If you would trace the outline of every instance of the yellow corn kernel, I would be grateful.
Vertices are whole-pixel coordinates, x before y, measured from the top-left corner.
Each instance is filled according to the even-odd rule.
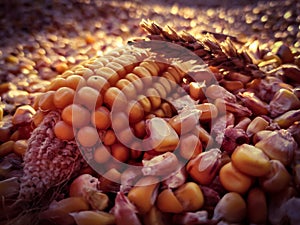
[[[88,86],[93,88],[99,91],[102,96],[107,90],[110,86],[109,82],[104,78],[100,76],[92,76],[88,78],[87,83]]]
[[[125,79],[129,80],[135,87],[135,88],[137,92],[138,93],[142,92],[144,88],[144,85],[142,79],[139,78],[136,74],[132,73],[128,73],[125,77]]]
[[[76,93],[75,98],[76,103],[85,106],[89,109],[94,109],[101,106],[103,102],[102,95],[96,90],[90,87],[86,86],[81,88],[80,88],[78,92]]]
[[[257,117],[251,121],[251,122],[248,126],[246,132],[248,136],[251,136],[255,134],[260,131],[265,130],[265,128],[269,125],[268,120],[267,122],[264,118],[257,116],[259,117]]]
[[[251,145],[245,144],[238,146],[234,151],[231,158],[234,166],[235,167],[242,172],[248,175],[253,176],[263,176],[269,173],[271,169],[271,164],[269,159],[267,155],[265,155],[263,151]]]
[[[145,68],[141,66],[138,66],[133,69],[133,73],[137,75],[141,80],[142,78],[142,81],[146,87],[150,87],[151,86],[152,76],[150,72]]]
[[[171,189],[165,189],[158,195],[157,199],[156,204],[159,210],[163,211],[161,212],[174,213],[179,213],[183,212],[184,209],[180,202],[172,191]]]
[[[28,144],[27,140],[17,140],[14,144],[13,149],[14,153],[20,156],[24,156],[25,153],[27,149],[28,145]]]
[[[111,109],[114,107],[123,107],[127,105],[127,98],[121,90],[116,87],[111,87],[105,92],[103,102]]]
[[[129,115],[129,122],[132,123],[136,123],[140,121],[144,118],[144,111],[142,105],[138,102],[133,100],[129,102],[127,107],[127,111]]]
[[[203,103],[195,106],[196,108],[197,109],[201,111],[200,117],[200,121],[202,122],[206,122],[210,121],[214,118],[216,118],[218,114],[218,110],[216,106],[214,104],[210,103]]]
[[[2,121],[4,112],[3,113],[3,109],[4,108],[0,107],[0,121]]]
[[[152,109],[157,109],[161,104],[161,98],[158,91],[154,88],[150,88],[146,90],[146,95],[149,100],[150,100]]]
[[[51,203],[48,209],[47,210],[42,212],[41,215],[41,219],[45,219],[53,221],[59,224],[70,224],[74,223],[74,219],[70,215],[70,213],[75,212],[87,210],[89,210],[89,206],[85,199],[81,197],[69,197],[57,202]]]
[[[199,116],[201,115],[201,111],[196,109],[192,109],[190,110],[186,110],[177,115],[173,117],[169,120],[169,123],[177,133],[178,134],[180,135],[188,133],[193,129],[199,124]]]
[[[159,211],[157,207],[153,206],[150,211],[143,216],[143,223],[146,225],[165,225],[165,224],[162,212],[160,210]]]
[[[220,83],[225,89],[231,92],[233,92],[243,88],[244,86],[244,84],[240,81],[232,81],[222,80]]]
[[[80,89],[82,87],[86,85],[86,81],[85,80],[82,76],[78,75],[72,75],[66,78],[66,84],[65,86],[70,88],[74,90]]]
[[[239,169],[235,168],[231,162],[228,163],[222,167],[219,173],[220,181],[223,187],[228,191],[230,191],[242,194],[246,193],[249,189],[252,183],[252,179],[250,176],[246,175],[238,170]]]
[[[151,104],[150,99],[143,95],[139,95],[137,98],[138,101],[143,108],[144,112],[148,113],[149,112],[150,112],[152,107]]]
[[[96,224],[107,225],[114,225],[115,223],[115,219],[114,215],[111,214],[106,212],[98,211],[83,211],[79,212],[74,212],[69,214],[74,218],[74,219],[77,225],[92,225]]]
[[[218,171],[221,164],[221,152],[220,150],[215,148],[216,149],[210,149],[209,151],[203,152],[197,156],[193,159],[190,160],[187,165],[186,168],[191,177],[198,183],[204,185],[209,185],[215,177],[217,172]]]
[[[149,211],[153,206],[156,199],[156,189],[158,188],[159,180],[156,178],[151,176],[147,176],[140,179],[133,188],[129,191],[128,195],[128,199],[136,206],[139,212],[143,214],[149,212]]]
[[[35,126],[37,127],[43,120],[46,114],[44,114],[46,113],[39,110],[33,115],[32,120],[34,124],[34,126]]]
[[[181,186],[175,191],[175,195],[183,207],[184,211],[196,211],[200,209],[204,204],[204,199],[203,194],[200,188],[196,183],[192,182],[187,182]]]
[[[102,210],[106,209],[108,207],[109,197],[101,191],[93,189],[86,188],[85,191],[85,198],[88,202],[92,209],[101,211]]]
[[[148,123],[148,127],[150,132],[150,142],[151,147],[157,151],[161,152],[172,151],[175,149],[179,142],[179,138],[176,132],[175,131],[164,119],[155,117],[155,118],[150,119]]]
[[[240,194],[233,192],[229,192],[224,195],[221,199],[216,206],[214,210],[213,219],[219,220],[221,219],[227,221],[225,222],[234,223],[238,223],[243,221],[246,216],[247,211],[246,206],[246,204],[244,200],[241,196]]]
[[[134,99],[136,98],[136,94],[137,95],[135,86],[127,79],[122,79],[118,80],[118,81],[115,86],[121,90],[129,100]]]
[[[12,141],[8,141],[0,145],[0,157],[3,157],[13,152],[14,146],[14,144],[15,142],[11,140]]]
[[[96,70],[95,71],[96,75],[98,75],[104,78],[109,82],[111,86],[114,86],[120,78],[119,77],[118,73],[116,72],[112,69],[108,67],[102,67]]]
[[[270,160],[271,168],[270,172],[263,177],[260,178],[260,183],[264,191],[275,193],[273,192],[279,192],[283,190],[287,187],[291,180],[291,176],[282,163],[278,160]]]
[[[55,108],[54,101],[54,97],[55,91],[51,91],[53,90],[46,92],[44,94],[43,93],[39,99],[39,108],[43,111],[47,111],[56,109]]]
[[[204,82],[190,82],[189,85],[189,93],[192,99],[193,98],[195,100],[199,100],[201,101],[206,98],[205,97],[203,90],[205,87],[205,86]]]
[[[120,78],[123,78],[127,73],[124,67],[125,66],[123,66],[120,64],[116,62],[110,62],[106,64],[106,67],[108,67],[112,69],[117,72]]]
[[[287,128],[292,125],[295,121],[299,121],[300,119],[300,109],[295,109],[297,110],[291,110],[279,116],[274,119],[274,122],[278,123],[278,125],[282,128]]]
[[[260,149],[271,159],[275,159],[280,161],[286,166],[290,164],[293,158],[295,150],[297,149],[297,144],[294,139],[291,135],[287,130],[281,129],[282,130],[277,130],[273,131],[268,135],[264,138],[255,144],[255,148],[256,147]]]
[[[0,181],[0,195],[5,201],[5,198],[9,198],[15,196],[19,193],[20,188],[20,184],[17,177],[10,177],[10,178],[3,180]]]
[[[197,136],[193,134],[186,134],[182,136],[181,135],[179,146],[179,152],[182,157],[188,160],[194,158],[202,152],[202,146],[201,142]]]
[[[254,188],[250,190],[247,197],[247,216],[249,221],[254,224],[266,224],[268,212],[266,196],[264,192],[259,188]]]

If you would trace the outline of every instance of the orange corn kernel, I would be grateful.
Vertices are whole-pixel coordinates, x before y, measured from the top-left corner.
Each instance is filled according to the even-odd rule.
[[[94,109],[102,105],[103,101],[102,96],[98,91],[90,87],[87,86],[83,87],[77,92],[75,102],[85,106],[90,109]]]
[[[40,99],[39,100],[39,108],[43,111],[54,110],[55,108],[54,101],[54,97],[55,91],[48,91],[41,95]]]
[[[106,79],[100,76],[93,76],[89,77],[87,81],[87,85],[95,89],[101,93],[103,95],[107,90],[110,86],[110,85]]]
[[[86,85],[86,81],[85,80],[82,76],[76,75],[72,75],[66,78],[66,84],[65,86],[70,88],[74,90],[80,89],[82,87]]]
[[[92,123],[98,128],[96,129],[101,129],[105,130],[109,128],[111,124],[110,115],[110,111],[104,106],[100,106],[100,107],[96,109],[96,110],[92,112],[91,119]]]
[[[111,157],[110,150],[110,148],[104,145],[100,145],[102,146],[97,147],[94,152],[93,157],[95,161],[95,162],[100,163],[104,163],[108,161]]]
[[[66,80],[64,78],[58,77],[54,79],[53,79],[50,84],[47,88],[48,92],[50,90],[54,91],[62,87],[66,86]]]
[[[54,127],[54,133],[56,136],[58,138],[62,140],[72,140],[74,137],[74,131],[72,127],[70,125],[63,121],[60,121],[56,123]]]
[[[91,119],[90,113],[87,109],[82,106],[75,104],[71,104],[73,105],[68,105],[62,112],[62,119],[67,123],[70,125],[75,127],[78,128],[88,125],[90,122],[90,117]]]
[[[97,131],[94,127],[86,126],[81,128],[80,128],[78,132],[77,133],[77,138],[76,140],[84,147],[91,147],[95,145],[98,141],[99,140],[99,136]]]
[[[194,180],[200,184],[205,185],[206,185],[210,184],[215,177],[218,171],[221,164],[221,152],[220,150],[215,148],[216,149],[210,149],[209,151],[203,152],[188,162],[187,166],[187,170],[190,175]]]
[[[265,155],[263,151],[251,145],[245,144],[238,146],[234,151],[231,158],[232,158],[232,162],[235,167],[242,172],[248,175],[253,176],[263,176],[269,173],[271,169],[271,164],[269,159],[267,155]]]
[[[144,138],[146,134],[146,127],[145,122],[146,121],[142,120],[137,123],[133,124],[134,133],[136,137],[140,138]]]
[[[249,189],[252,183],[252,179],[250,176],[246,175],[238,170],[239,169],[235,168],[231,162],[230,162],[226,164],[221,168],[219,173],[220,181],[222,185],[226,190],[242,194],[246,193]]]
[[[143,108],[140,103],[135,101],[130,101],[127,107],[127,111],[129,115],[129,122],[132,123],[136,123],[140,121],[144,118],[144,112]]]
[[[116,141],[117,139],[115,134],[114,131],[109,129],[109,131],[108,129],[104,135],[103,139],[103,143],[107,146],[113,145]]]
[[[116,143],[111,146],[111,155],[117,160],[121,162],[125,162],[129,159],[130,155],[130,153],[129,149],[125,146],[119,143]]]
[[[111,87],[105,92],[103,102],[111,109],[114,107],[122,107],[126,108],[127,104],[127,99],[123,92],[119,89],[116,87]]]
[[[73,89],[66,87],[61,87],[55,92],[53,101],[56,108],[62,109],[69,105],[73,103],[75,92]]]

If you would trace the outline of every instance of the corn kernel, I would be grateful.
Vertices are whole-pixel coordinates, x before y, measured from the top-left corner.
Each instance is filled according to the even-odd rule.
[[[79,129],[76,136],[77,136],[76,140],[84,147],[91,147],[95,145],[98,141],[99,140],[99,136],[97,131],[94,127],[86,126]]]
[[[90,225],[94,224],[109,225],[114,225],[115,223],[115,216],[109,213],[101,211],[82,211],[78,212],[73,212],[69,214],[74,218],[74,219],[77,225]]]
[[[67,107],[63,109],[62,114],[62,119],[68,124],[74,127],[79,128],[88,125],[90,122],[90,117],[91,119],[90,113],[87,109],[81,106],[76,104],[71,104],[73,105],[68,105]]]
[[[111,157],[110,151],[109,147],[104,146],[106,145],[102,145],[98,147],[97,147],[94,152],[93,157],[94,161],[98,163],[103,163],[108,161]]]
[[[240,194],[233,192],[229,192],[224,195],[221,199],[216,206],[214,210],[213,219],[219,220],[221,219],[226,221],[230,223],[238,223],[243,221],[246,216],[247,211],[246,208],[246,204],[244,200],[241,196]]]
[[[20,156],[24,156],[25,153],[28,147],[28,141],[26,140],[17,140],[14,144],[13,149],[14,153]]]
[[[13,152],[14,144],[16,142],[12,141],[8,141],[0,145],[0,157],[3,157]]]
[[[250,176],[246,175],[241,172],[236,168],[235,168],[231,162],[229,162],[221,168],[219,173],[220,181],[222,185],[226,190],[242,194],[246,193],[249,189],[252,184],[252,179]]]
[[[254,188],[250,190],[247,197],[247,216],[249,221],[254,224],[266,224],[268,212],[267,211],[268,209],[266,196],[264,192],[259,188]]]
[[[171,189],[165,189],[158,195],[157,199],[156,204],[159,210],[163,211],[161,212],[174,213],[179,213],[183,212],[184,209],[180,202],[172,191]]]
[[[102,95],[96,90],[90,87],[86,86],[79,89],[79,90],[76,94],[75,99],[77,104],[80,104],[87,107],[89,109],[94,109],[101,106],[103,102]]]
[[[186,168],[188,172],[193,179],[200,184],[205,185],[206,185],[210,184],[215,177],[217,172],[219,169],[221,161],[221,151],[218,149],[210,149],[209,151],[203,152],[194,158],[189,161]]]
[[[196,183],[192,182],[188,182],[184,184],[175,191],[175,195],[183,207],[183,210],[186,211],[196,211],[200,209],[204,204],[204,199],[203,194],[200,188]]]
[[[253,176],[263,176],[270,172],[271,168],[271,164],[269,159],[263,152],[263,151],[253,146],[247,144],[243,144],[243,145],[237,147],[234,151],[231,158],[232,158],[232,162],[234,166],[235,167],[242,172],[248,175]]]
[[[61,87],[56,91],[54,95],[53,102],[56,108],[62,109],[69,105],[73,103],[74,98],[75,94],[75,91],[73,89],[66,87]]]
[[[140,179],[133,188],[129,191],[128,195],[128,199],[136,206],[139,212],[143,214],[149,212],[149,211],[153,206],[156,199],[156,190],[158,187],[158,179],[154,177],[148,176]]]
[[[276,160],[272,160],[270,161],[271,167],[269,173],[265,175],[266,176],[260,178],[260,183],[263,189],[264,190],[268,192],[279,192],[286,188],[291,180],[291,176],[284,166],[280,161]]]
[[[92,123],[98,128],[96,129],[101,129],[105,130],[109,128],[111,125],[110,115],[110,111],[104,106],[100,106],[100,107],[96,109],[96,110],[92,112],[91,119]]]

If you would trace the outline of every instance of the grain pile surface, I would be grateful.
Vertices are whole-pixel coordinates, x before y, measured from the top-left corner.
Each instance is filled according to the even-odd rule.
[[[0,3],[0,147],[0,194],[2,201],[0,205],[0,224],[59,224],[70,225],[117,224],[157,225],[172,224],[298,224],[300,204],[300,44],[300,3],[296,1],[209,1],[165,1],[94,1],[86,0],[40,1],[4,1]]]

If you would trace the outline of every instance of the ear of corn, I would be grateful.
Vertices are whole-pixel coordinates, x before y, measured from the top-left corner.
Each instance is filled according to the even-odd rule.
[[[127,138],[130,132],[123,129],[128,126],[126,113],[123,118],[114,114],[112,110],[124,107],[129,114],[129,121],[131,128],[149,115],[156,113],[158,108],[162,106],[161,117],[171,116],[175,113],[164,99],[172,98],[176,84],[181,84],[184,73],[181,69],[193,64],[176,63],[177,68],[164,62],[155,62],[152,58],[154,54],[147,50],[131,46],[127,46],[111,52],[102,57],[95,57],[72,68],[53,80],[46,91],[37,100],[38,112],[44,112],[43,119],[37,122],[38,127],[33,132],[28,142],[28,148],[24,157],[24,175],[21,179],[21,186],[20,197],[26,199],[38,198],[50,189],[63,183],[73,176],[85,165],[84,160],[96,162],[100,160],[94,157],[102,141],[106,144],[106,139],[101,140],[98,133],[111,128],[120,135],[115,141],[131,143],[131,139]],[[162,119],[158,121],[164,123],[174,137],[166,136],[160,145],[153,143],[159,151],[167,151],[174,150],[178,143],[178,134]],[[128,161],[129,155],[125,157],[124,154],[128,154],[129,150],[118,143],[111,143],[111,153],[113,157],[124,162]],[[153,131],[152,143],[155,139],[156,132],[153,125],[149,129]],[[139,102],[129,103],[144,95]]]

